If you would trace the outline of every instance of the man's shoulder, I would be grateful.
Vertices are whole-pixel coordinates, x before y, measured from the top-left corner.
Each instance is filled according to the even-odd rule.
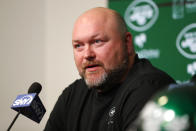
[[[137,75],[136,76],[140,78],[141,80],[145,79],[143,80],[153,79],[157,80],[162,79],[170,80],[174,82],[173,78],[164,71],[152,65],[150,61],[146,59],[142,58],[143,59],[138,59],[138,61],[135,65],[135,67],[134,71],[135,71]]]
[[[61,96],[65,97],[69,97],[69,99],[71,99],[81,97],[87,93],[88,91],[88,89],[83,79],[76,79],[76,80],[69,85],[69,86],[64,89],[61,95]]]
[[[164,71],[162,71],[156,67],[152,65],[150,61],[148,59],[142,58],[140,59],[138,59],[135,65],[134,65],[137,71],[143,73],[141,74],[149,73],[147,74],[152,73],[156,73],[154,72],[158,73],[162,73]]]
[[[151,64],[149,60],[145,59],[138,59],[131,70],[130,71],[127,78],[123,84],[122,88],[121,89],[121,93],[118,97],[119,101],[118,102],[123,104],[121,118],[122,116],[123,129],[126,129],[131,122],[137,117],[140,111],[148,100],[156,93],[160,90],[167,87],[170,84],[175,82],[172,77],[171,77],[166,73],[155,67]]]
[[[84,83],[83,79],[77,79],[69,85],[64,89],[64,91],[69,90],[75,90],[75,88],[79,87],[84,88],[82,87],[86,87],[85,82]]]
[[[155,89],[159,88],[160,89],[167,86],[168,85],[172,83],[175,83],[175,80],[165,72],[157,68],[151,64],[149,60],[145,59],[138,59],[131,70],[130,71],[128,75],[127,80],[126,79],[125,84],[128,90],[131,90],[137,88],[137,89],[142,88],[145,90],[146,90],[150,89],[148,88]]]

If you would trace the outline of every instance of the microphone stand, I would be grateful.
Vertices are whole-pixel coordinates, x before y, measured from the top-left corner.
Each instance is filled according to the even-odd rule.
[[[20,114],[20,109],[19,111],[15,117],[12,122],[9,126],[7,130],[8,131],[10,131],[11,128]]]

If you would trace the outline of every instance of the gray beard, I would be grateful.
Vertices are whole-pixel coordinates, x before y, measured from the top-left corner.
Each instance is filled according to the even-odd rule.
[[[122,63],[122,64],[113,69],[109,70],[105,70],[105,71],[101,76],[99,79],[90,82],[86,79],[83,77],[82,77],[85,81],[85,82],[89,89],[90,88],[94,88],[104,92],[108,90],[117,84],[119,84],[128,69],[128,66],[129,60],[128,56],[125,56],[125,59]]]

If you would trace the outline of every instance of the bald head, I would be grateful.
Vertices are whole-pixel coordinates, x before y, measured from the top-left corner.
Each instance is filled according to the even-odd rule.
[[[80,75],[84,78],[86,82],[89,87],[101,87],[108,84],[110,85],[110,81],[114,81],[119,82],[124,79],[127,74],[128,70],[130,69],[133,64],[134,60],[134,52],[131,35],[127,30],[124,21],[118,13],[110,9],[104,8],[98,7],[100,8],[94,8],[85,12],[79,17],[75,23],[72,38],[72,42],[75,62]]]
[[[116,29],[117,33],[119,33],[119,34],[123,39],[124,40],[123,36],[125,36],[126,32],[128,32],[126,25],[123,19],[120,15],[120,14],[113,10],[106,8],[102,7],[98,7],[89,10],[85,12],[77,19],[75,23],[74,29],[74,31],[76,27],[81,25],[83,23],[87,24],[89,21],[94,24],[103,24],[103,26],[112,26],[113,29]]]

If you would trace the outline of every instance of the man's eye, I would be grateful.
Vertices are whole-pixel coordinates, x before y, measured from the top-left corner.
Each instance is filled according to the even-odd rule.
[[[80,44],[76,44],[75,43],[74,48],[78,48],[82,46]]]
[[[96,40],[93,42],[98,43],[103,42],[100,40]]]

